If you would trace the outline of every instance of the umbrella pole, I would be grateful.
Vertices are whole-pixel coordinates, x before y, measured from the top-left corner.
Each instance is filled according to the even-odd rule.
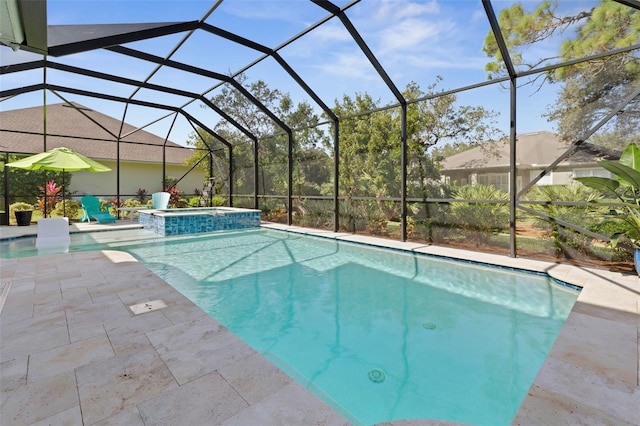
[[[44,199],[43,208],[44,214],[44,218],[47,218],[47,182],[48,174],[45,174],[45,183],[43,187],[43,193]]]
[[[66,206],[65,199],[66,201],[65,192],[65,181],[64,168],[62,171],[62,179],[63,203],[63,217],[66,217]]]

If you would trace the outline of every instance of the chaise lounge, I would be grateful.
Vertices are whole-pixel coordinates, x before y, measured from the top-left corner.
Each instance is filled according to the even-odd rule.
[[[117,218],[109,213],[102,210],[99,199],[96,197],[91,195],[87,195],[81,198],[81,202],[84,213],[83,218],[82,216],[81,221],[86,221],[91,223],[91,219],[95,219],[99,223],[104,223],[115,222]]]

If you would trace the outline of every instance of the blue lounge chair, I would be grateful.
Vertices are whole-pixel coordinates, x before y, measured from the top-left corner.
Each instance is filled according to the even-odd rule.
[[[95,219],[98,223],[102,223],[115,222],[117,218],[109,213],[102,210],[101,208],[99,199],[96,197],[91,195],[87,195],[81,198],[81,202],[84,213],[83,218],[82,216],[81,221],[87,221],[91,224],[91,219]]]
[[[153,206],[154,209],[161,209],[159,210],[167,209],[170,198],[170,193],[166,192],[157,192],[152,194],[152,198]]]

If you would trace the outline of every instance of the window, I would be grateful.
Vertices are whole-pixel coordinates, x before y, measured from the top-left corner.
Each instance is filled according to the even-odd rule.
[[[478,184],[491,185],[498,189],[507,192],[509,191],[509,173],[492,173],[488,174],[478,174]]]
[[[590,177],[594,176],[597,177],[614,178],[614,176],[604,168],[596,167],[598,168],[594,168],[574,169],[573,172],[573,178],[586,177]]]

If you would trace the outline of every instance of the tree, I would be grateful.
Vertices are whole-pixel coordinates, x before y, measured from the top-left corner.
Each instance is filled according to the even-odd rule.
[[[349,231],[354,231],[373,218],[397,216],[398,209],[394,209],[386,203],[381,198],[399,195],[400,134],[389,110],[379,110],[380,106],[379,100],[375,100],[367,93],[356,93],[354,97],[344,94],[341,101],[335,100],[334,113],[340,118],[339,127],[339,162],[340,166],[339,185],[339,195],[347,198],[340,204],[342,221]],[[375,196],[378,201],[355,201],[353,197]],[[334,194],[332,185],[324,185],[325,195]]]
[[[557,2],[543,1],[532,12],[526,12],[519,2],[499,13],[499,23],[514,65],[532,70],[553,60],[569,61],[603,53],[635,44],[640,41],[640,13],[635,9],[610,0],[604,0],[594,8],[564,15],[559,12]],[[557,102],[551,105],[545,115],[551,121],[557,121],[560,136],[566,140],[577,140],[598,121],[620,105],[631,89],[640,85],[640,64],[636,51],[631,51],[556,69],[539,75],[531,81],[537,84],[562,83]],[[525,62],[523,55],[524,49],[561,35],[568,30],[573,31],[573,36],[568,37],[560,44],[556,55]],[[505,74],[505,67],[494,34],[490,31],[485,40],[483,51],[494,60],[485,65],[489,78]],[[625,114],[616,121],[616,128],[636,128],[640,119],[637,97]]]
[[[368,93],[356,94],[355,98],[344,95],[341,103],[336,102],[334,112],[340,117],[349,117],[340,120],[340,194],[347,197],[347,210],[358,213],[351,198],[361,196],[375,196],[379,214],[389,220],[399,220],[399,204],[381,200],[390,197],[399,198],[401,185],[401,108],[384,109]],[[407,109],[408,196],[412,197],[429,198],[443,195],[436,193],[441,189],[437,160],[431,154],[431,149],[437,145],[446,143],[459,144],[478,144],[492,140],[500,133],[491,121],[496,114],[481,107],[457,105],[456,95],[445,95],[424,101],[410,102]],[[417,83],[411,82],[404,91],[403,96],[410,101],[426,96]],[[429,93],[435,93],[440,78],[428,88]]]
[[[457,105],[457,96],[450,94],[410,104],[407,111],[408,119],[407,139],[408,155],[413,160],[408,172],[408,179],[411,184],[409,189],[410,195],[425,198],[438,196],[433,192],[433,181],[439,181],[440,175],[438,170],[441,159],[438,149],[446,145],[458,149],[483,145],[487,145],[503,136],[495,122],[496,112],[488,110],[481,106],[463,105]],[[424,93],[416,83],[409,83],[403,94],[407,100],[412,100],[422,98],[429,94],[435,94],[439,82],[443,79],[439,76],[435,82],[428,87],[428,92]]]
[[[211,98],[212,102],[258,138],[258,155],[260,171],[260,184],[261,192],[267,194],[284,194],[287,189],[287,164],[288,138],[283,129],[241,92],[232,86],[225,85],[219,94]],[[235,79],[241,84],[260,102],[291,128],[302,128],[294,134],[294,154],[299,158],[317,157],[322,151],[320,147],[325,144],[323,132],[312,127],[320,121],[308,103],[304,102],[295,105],[289,95],[276,89],[272,91],[263,80],[249,83],[245,75],[240,75]],[[214,125],[213,130],[233,145],[234,185],[236,193],[253,193],[253,145],[250,139],[241,131],[222,118]],[[188,144],[200,150],[190,158],[191,165],[201,159],[204,152],[212,148],[211,156],[214,166],[214,176],[218,182],[227,182],[228,151],[222,143],[202,129],[198,129],[197,133],[191,134]],[[304,174],[312,171],[296,167],[294,173],[299,181],[305,181]],[[208,162],[204,161],[200,165],[208,172]]]
[[[435,147],[431,150],[431,154],[436,161],[441,161],[456,154],[461,153],[474,148],[477,145],[470,143],[462,142],[455,145],[449,144],[444,145]]]

